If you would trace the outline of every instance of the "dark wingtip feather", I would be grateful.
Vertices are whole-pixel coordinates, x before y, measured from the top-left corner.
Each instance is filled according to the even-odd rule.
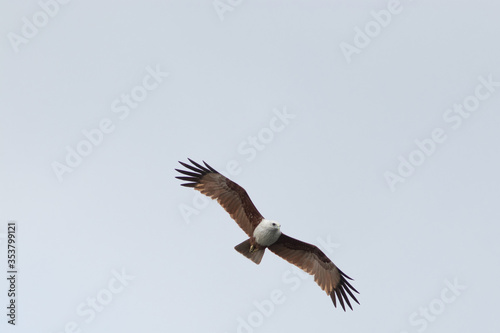
[[[348,288],[345,288],[349,290],[350,289],[351,289],[355,292],[359,294],[359,292],[348,282],[344,280],[344,282]]]
[[[341,293],[345,301],[351,310],[353,310],[351,305],[349,299],[346,294],[344,288],[340,288]]]
[[[186,181],[197,182],[198,180],[198,178],[194,177],[185,177],[179,176],[175,178]]]
[[[176,178],[184,181],[188,181],[190,183],[185,183],[180,185],[187,187],[196,187],[197,184],[199,184],[203,176],[209,173],[218,173],[216,170],[203,161],[205,167],[189,158],[188,159],[192,165],[181,161],[177,161],[188,170],[176,169],[175,170],[184,176],[177,176]],[[184,177],[186,176],[190,177]]]
[[[199,175],[200,174],[184,170],[176,169],[174,169],[178,172],[185,175],[189,176],[198,177]]]
[[[207,168],[211,171],[215,173],[219,173],[217,171],[204,161],[203,162]]]
[[[359,292],[345,279],[343,279],[343,283],[347,286],[347,290],[351,289],[355,292],[359,294]],[[339,270],[340,273],[342,277],[346,278],[353,281],[353,279],[346,275],[346,274]]]
[[[199,164],[192,160],[188,158],[188,159],[190,162],[201,170],[206,171],[204,172],[209,172],[210,170]]]
[[[200,170],[188,164],[183,162],[179,162],[180,164],[189,169],[196,172],[200,172]]]
[[[347,280],[346,278],[352,279],[339,270],[341,275],[341,280],[340,282],[331,293],[330,295],[335,307],[336,307],[336,298],[338,298],[340,304],[343,310],[346,311],[345,303],[353,311],[352,303],[351,305],[350,298],[358,304],[360,304],[356,297],[354,296],[353,292],[359,293]]]
[[[344,302],[342,295],[340,291],[340,288],[339,288],[335,289],[335,291],[336,293],[343,310],[345,311],[345,307]]]
[[[345,290],[351,297],[356,303],[360,304],[359,302],[353,294],[349,288],[345,288]]]

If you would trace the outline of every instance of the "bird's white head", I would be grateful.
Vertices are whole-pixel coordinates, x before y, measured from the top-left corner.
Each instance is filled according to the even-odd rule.
[[[282,226],[278,222],[271,220],[263,219],[259,224],[254,231],[254,236],[258,244],[265,246],[268,246],[274,243],[278,239],[281,234],[280,227]]]
[[[268,229],[275,229],[279,230],[281,226],[278,222],[271,220],[264,219],[261,223],[262,225]]]

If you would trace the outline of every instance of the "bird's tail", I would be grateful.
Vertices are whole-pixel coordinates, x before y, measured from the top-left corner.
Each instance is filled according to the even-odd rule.
[[[247,240],[235,246],[235,250],[242,254],[254,262],[254,263],[259,264],[261,261],[265,251],[265,247],[260,247],[257,245],[251,252],[251,246],[250,239]]]

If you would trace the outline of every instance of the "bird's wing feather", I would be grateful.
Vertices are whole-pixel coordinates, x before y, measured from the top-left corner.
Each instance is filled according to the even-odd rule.
[[[253,232],[255,228],[261,221],[263,217],[259,212],[244,189],[240,186],[226,177],[222,175],[206,163],[204,162],[204,166],[188,159],[193,165],[181,162],[178,162],[190,171],[177,169],[175,170],[186,176],[175,177],[188,182],[180,185],[192,188],[211,198],[217,200],[220,204],[246,233],[249,237],[253,237]]]
[[[331,298],[336,308],[336,297],[345,311],[344,301],[352,309],[349,296],[359,304],[352,291],[359,293],[346,279],[353,280],[343,273],[320,249],[315,246],[298,240],[281,233],[281,235],[278,240],[268,248],[277,255],[300,268],[306,272],[314,276],[315,281]]]

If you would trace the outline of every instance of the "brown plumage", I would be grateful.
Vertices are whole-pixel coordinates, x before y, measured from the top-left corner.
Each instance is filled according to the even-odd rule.
[[[303,242],[288,236],[282,233],[280,237],[275,243],[267,248],[277,255],[300,268],[306,272],[314,276],[315,281],[331,298],[336,307],[336,295],[345,312],[344,300],[352,311],[352,308],[349,299],[345,292],[347,292],[351,298],[359,304],[352,291],[359,293],[346,279],[353,280],[334,265],[331,260],[318,248],[314,245]]]
[[[259,265],[266,248],[282,258],[314,276],[315,281],[331,298],[335,307],[337,298],[345,312],[345,303],[352,310],[349,296],[359,304],[353,292],[359,293],[346,279],[353,280],[343,273],[320,249],[313,245],[298,240],[279,232],[279,237],[269,245],[257,244],[255,230],[262,222],[271,223],[274,227],[277,223],[264,219],[252,202],[246,191],[239,185],[219,173],[205,162],[203,166],[189,159],[192,165],[182,162],[178,162],[191,171],[175,169],[184,176],[175,177],[186,182],[181,186],[192,187],[211,198],[216,199],[219,203],[231,216],[250,238],[235,247],[235,249]]]
[[[189,159],[189,160],[195,167],[179,161],[183,166],[195,172],[176,169],[179,172],[190,177],[179,176],[175,178],[186,181],[190,182],[182,184],[182,186],[191,187],[205,195],[218,201],[218,202],[247,234],[249,237],[253,237],[253,233],[256,226],[262,221],[263,217],[259,212],[244,189],[237,184],[221,174],[204,162],[205,167]]]

